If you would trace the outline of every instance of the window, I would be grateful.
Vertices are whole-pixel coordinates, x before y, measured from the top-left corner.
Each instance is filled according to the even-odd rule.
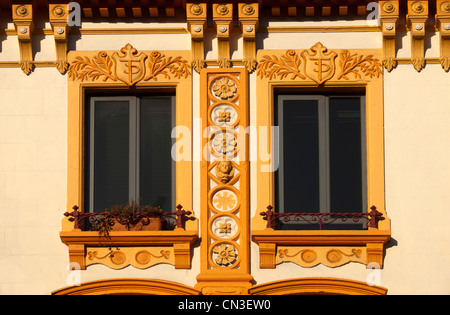
[[[275,111],[275,118],[280,134],[280,164],[275,178],[276,186],[275,195],[277,212],[294,213],[310,213],[310,215],[304,215],[301,220],[291,220],[282,225],[280,229],[312,229],[319,228],[319,224],[310,224],[317,220],[312,214],[327,213],[334,213],[324,220],[324,225],[320,226],[321,229],[358,229],[367,228],[365,219],[354,222],[351,216],[333,219],[344,213],[362,213],[367,211],[366,190],[365,135],[364,96],[333,96],[279,95]]]
[[[86,147],[85,202],[90,212],[102,212],[114,205],[123,204],[133,201],[154,206],[159,206],[165,211],[173,211],[175,207],[175,186],[174,182],[175,170],[175,163],[171,156],[171,149],[173,142],[171,131],[175,124],[175,96],[146,96],[142,97],[130,96],[118,96],[116,97],[91,97],[88,102],[86,113]]]

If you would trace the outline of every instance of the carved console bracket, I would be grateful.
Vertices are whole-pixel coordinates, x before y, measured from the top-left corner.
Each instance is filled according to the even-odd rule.
[[[34,67],[33,57],[32,40],[32,34],[34,30],[33,13],[33,8],[32,4],[28,4],[18,5],[14,4],[12,7],[12,13],[14,25],[16,29],[18,37],[20,53],[20,66],[22,70],[26,75],[30,74]]]
[[[230,29],[232,25],[233,15],[233,4],[213,4],[213,19],[215,27],[216,27],[218,43],[218,50],[219,68],[231,68],[230,38]]]
[[[75,229],[71,231],[66,231],[60,232],[61,241],[68,246],[70,263],[77,264],[77,268],[84,270],[89,266],[93,264],[102,264],[114,269],[119,269],[131,265],[142,269],[147,268],[160,263],[165,263],[174,265],[175,269],[191,269],[191,249],[198,238],[196,231],[186,231],[183,229],[177,229],[174,231],[165,231],[111,232],[109,237],[99,237],[98,232],[87,232]]]
[[[205,63],[204,37],[207,20],[207,8],[206,3],[194,4],[188,2],[186,11],[187,13],[187,18],[188,28],[191,34],[192,64],[193,69],[199,73],[201,69],[205,68],[206,62]]]
[[[259,14],[258,8],[258,3],[251,3],[247,4],[241,3],[239,5],[239,22],[243,36],[244,46],[243,44],[243,49],[244,65],[250,73],[256,69],[256,41],[255,43],[256,36],[256,32],[258,28]]]
[[[399,0],[395,0],[393,1],[380,1],[379,4],[381,9],[380,12],[380,20],[383,38],[383,46],[384,54],[383,65],[389,72],[397,66],[396,55],[396,49],[395,40],[398,20],[399,20]]]
[[[440,61],[443,68],[447,73],[450,69],[450,1],[446,0],[437,0],[437,13],[435,18],[436,20],[436,28],[439,32],[440,38]]]
[[[342,233],[335,231],[322,231],[318,233],[314,231],[277,231],[268,229],[261,231],[252,231],[252,238],[259,246],[260,269],[273,269],[279,264],[286,262],[291,262],[306,268],[313,267],[319,264],[334,268],[352,262],[364,264],[369,268],[375,267],[383,268],[383,245],[387,243],[390,239],[390,231],[367,231],[360,233],[353,231],[349,231]]]
[[[70,30],[70,27],[67,22],[68,15],[68,11],[67,4],[49,4],[49,17],[50,23],[52,28],[55,41],[56,49],[56,66],[58,71],[63,74],[68,70],[69,64],[67,58],[67,48],[68,34]]]
[[[411,36],[411,60],[414,67],[417,71],[421,71],[425,66],[425,46],[424,48],[425,34],[426,22],[428,19],[429,9],[428,5],[428,1],[420,1],[408,0],[407,28],[409,29]]]

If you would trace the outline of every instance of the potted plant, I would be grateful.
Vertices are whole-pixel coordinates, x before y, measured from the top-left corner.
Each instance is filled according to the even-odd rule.
[[[162,209],[158,206],[155,207],[148,205],[141,206],[132,200],[131,202],[125,205],[113,205],[110,210],[96,217],[95,229],[101,234],[99,235],[108,236],[110,231],[149,231],[162,230],[163,223],[162,214]]]

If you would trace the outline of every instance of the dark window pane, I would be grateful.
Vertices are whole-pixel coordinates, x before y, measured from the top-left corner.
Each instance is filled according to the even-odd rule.
[[[95,101],[94,142],[94,205],[95,212],[102,212],[106,209],[116,204],[127,204],[129,196],[129,101]]]
[[[172,140],[171,136],[172,126],[172,121],[171,98],[167,97],[160,97],[156,98],[142,98],[140,108],[140,200],[141,204],[149,204],[155,206],[159,206],[165,211],[173,211],[171,202],[172,188],[172,161],[171,154]]]
[[[319,146],[318,103],[316,100],[285,100],[283,103],[283,143],[284,209],[279,209],[285,212],[318,212],[320,208],[319,193]]]
[[[329,102],[329,133],[330,155],[330,186],[331,212],[362,212],[362,187],[361,134],[361,107],[359,98],[331,98]]]

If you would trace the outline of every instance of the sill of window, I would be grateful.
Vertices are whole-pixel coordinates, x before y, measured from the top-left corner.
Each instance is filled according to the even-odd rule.
[[[268,228],[264,230],[252,230],[252,240],[259,245],[260,269],[273,269],[278,264],[289,261],[304,267],[311,267],[321,263],[330,267],[336,267],[352,261],[364,264],[369,268],[377,267],[382,269],[383,263],[383,254],[384,246],[391,238],[391,231],[372,229],[359,231],[351,230],[350,231],[342,230],[311,231],[305,230],[300,231],[296,230],[276,230]]]
[[[122,268],[130,264],[140,268],[148,266],[150,264],[142,264],[144,256],[149,256],[148,260],[158,256],[157,254],[164,252],[163,258],[170,258],[165,261],[161,259],[161,263],[166,263],[173,264],[176,269],[191,269],[191,248],[198,239],[197,231],[191,231],[178,228],[172,231],[114,231],[110,232],[108,237],[100,236],[96,231],[83,231],[75,229],[70,231],[60,231],[60,237],[62,242],[68,246],[71,266],[76,269],[84,270],[91,263],[87,260],[93,257],[88,255],[88,249],[94,248],[96,251],[107,248],[116,248],[119,253],[119,255],[107,255],[107,259],[100,260],[95,263],[105,264],[116,269]],[[158,252],[153,254],[152,250],[157,248]],[[139,258],[138,254],[143,254]]]

